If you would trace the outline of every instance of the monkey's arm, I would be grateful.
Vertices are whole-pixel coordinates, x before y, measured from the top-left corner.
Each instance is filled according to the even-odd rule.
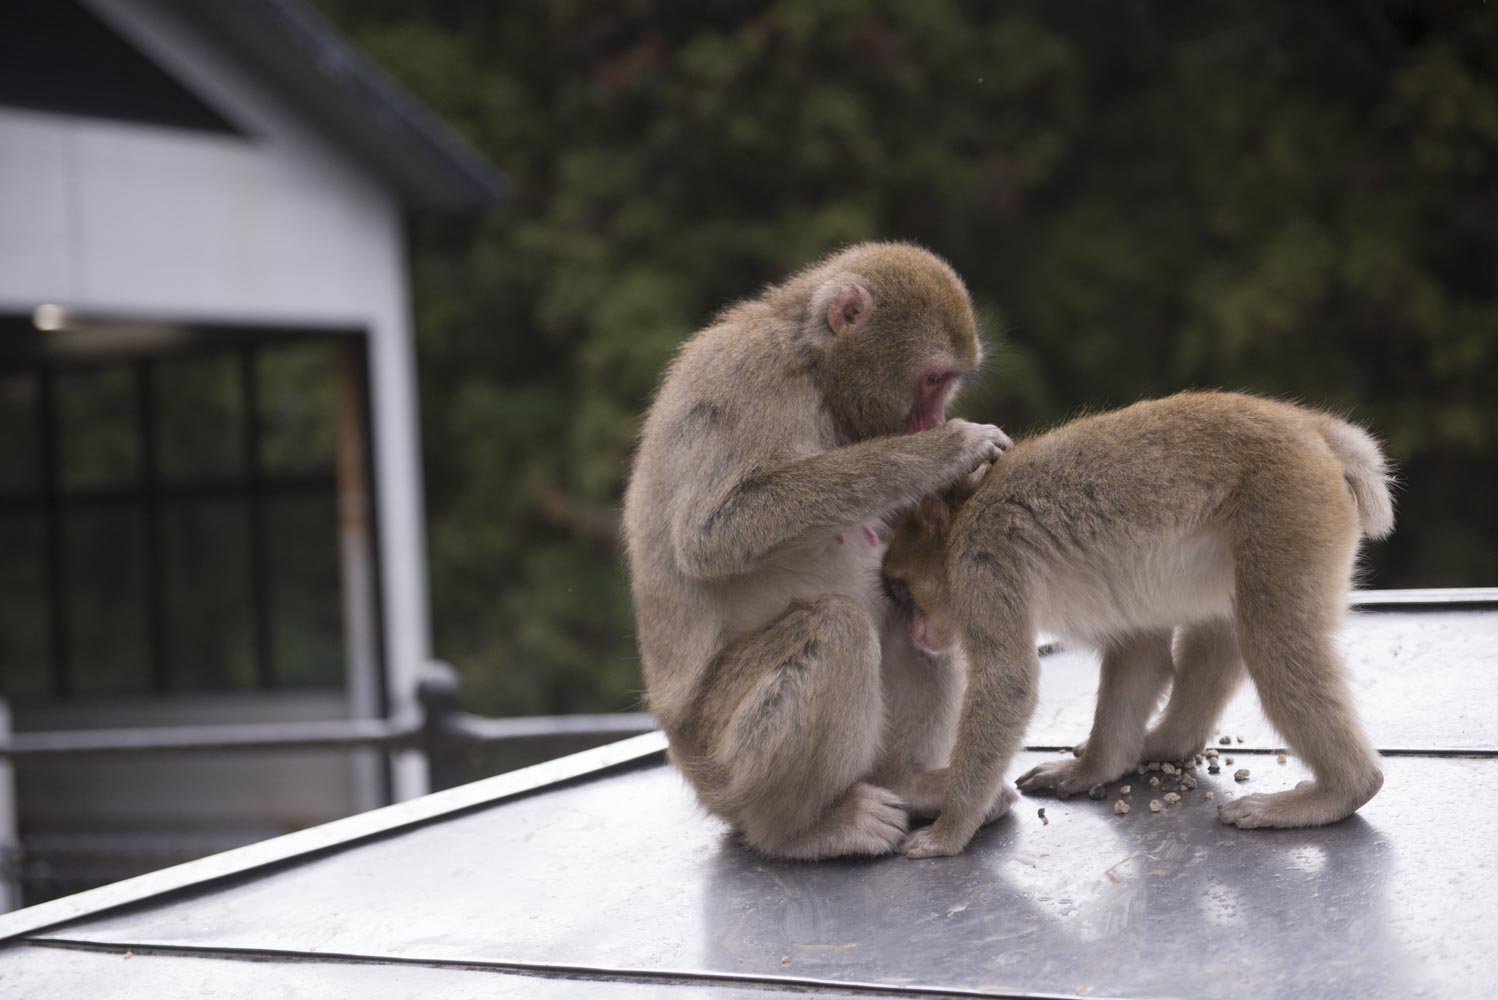
[[[751,571],[779,547],[807,534],[879,518],[997,458],[1012,443],[999,428],[955,419],[942,427],[914,434],[869,440],[767,468],[755,467],[739,471],[721,490],[702,490],[687,499],[673,518],[671,532],[679,566],[687,575],[701,580],[728,577]]]

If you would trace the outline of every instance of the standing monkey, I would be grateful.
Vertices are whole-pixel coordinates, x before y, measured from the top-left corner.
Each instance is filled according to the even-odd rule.
[[[1351,424],[1303,407],[1235,393],[1185,393],[1078,420],[1020,444],[981,479],[953,490],[946,501],[931,496],[895,535],[886,558],[887,585],[911,610],[912,640],[935,650],[961,641],[971,672],[937,823],[910,836],[902,848],[912,858],[962,851],[977,829],[1034,706],[1038,668],[1035,641],[1037,628],[1103,651],[1095,725],[1078,758],[1046,763],[1019,777],[1022,790],[1075,794],[1118,778],[1141,760],[1182,760],[1200,749],[1247,668],[1268,718],[1311,767],[1315,778],[1290,791],[1245,796],[1219,807],[1221,821],[1245,828],[1315,826],[1343,820],[1370,799],[1383,784],[1378,759],[1357,718],[1333,636],[1343,614],[1359,541],[1389,534],[1394,518],[1385,459],[1373,438]],[[1172,693],[1154,729],[1145,727],[1168,684]]]
[[[893,784],[943,759],[960,684],[948,659],[915,651],[900,628],[892,628],[878,581],[884,519],[998,456],[1010,442],[998,428],[945,418],[945,406],[982,358],[968,291],[946,262],[910,244],[856,245],[727,310],[686,342],[668,370],[646,418],[624,502],[624,527],[639,645],[650,706],[668,737],[673,759],[708,809],[730,821],[750,845],[770,856],[807,859],[890,852],[909,825],[900,794],[871,780]]]

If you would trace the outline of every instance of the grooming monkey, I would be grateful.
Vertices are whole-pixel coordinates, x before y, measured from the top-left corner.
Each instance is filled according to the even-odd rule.
[[[910,635],[919,646],[938,651],[960,642],[970,672],[938,821],[901,845],[911,858],[956,854],[970,841],[998,789],[1034,706],[1038,671],[1035,637],[1041,629],[1103,652],[1095,725],[1076,758],[1040,765],[1019,778],[1021,790],[1074,794],[1119,777],[1142,760],[1180,760],[1201,749],[1246,667],[1271,722],[1311,767],[1315,778],[1290,791],[1243,796],[1218,808],[1221,821],[1244,828],[1313,826],[1341,821],[1367,802],[1383,784],[1378,759],[1357,718],[1332,636],[1343,616],[1360,537],[1384,538],[1394,527],[1388,471],[1378,444],[1360,428],[1308,408],[1243,395],[1191,392],[1077,420],[1017,446],[992,468],[940,497],[928,497],[894,535],[885,562],[886,588],[910,609]],[[1156,727],[1145,728],[1168,683],[1172,694]]]
[[[751,846],[770,856],[807,859],[891,852],[908,830],[899,784],[945,760],[960,694],[961,672],[948,657],[915,650],[879,591],[883,520],[998,456],[1010,441],[997,427],[945,419],[945,406],[982,358],[968,291],[946,262],[910,244],[856,245],[727,310],[686,342],[663,378],[643,428],[624,502],[624,528],[640,651],[650,707],[670,740],[671,757],[710,811],[729,820]]]

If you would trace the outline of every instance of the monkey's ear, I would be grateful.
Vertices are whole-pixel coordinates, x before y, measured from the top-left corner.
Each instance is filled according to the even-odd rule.
[[[834,335],[840,335],[859,326],[867,317],[874,305],[872,294],[860,278],[849,278],[841,281],[834,291],[826,312],[826,323]]]
[[[929,494],[921,500],[917,510],[917,514],[922,524],[931,532],[939,534],[945,531],[950,521],[951,510],[947,502],[940,496],[933,494]]]

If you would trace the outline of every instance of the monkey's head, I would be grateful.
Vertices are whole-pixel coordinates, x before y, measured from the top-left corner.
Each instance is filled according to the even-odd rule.
[[[882,569],[882,581],[886,596],[907,619],[910,639],[916,646],[929,653],[942,653],[950,650],[956,639],[956,623],[951,620],[951,607],[946,570],[947,542],[954,513],[976,487],[987,470],[987,466],[940,495],[928,495],[897,528],[886,551]]]
[[[841,252],[805,273],[798,284],[808,304],[802,318],[801,342],[809,348],[813,378],[844,433],[855,440],[931,429],[944,423],[946,407],[964,382],[978,370],[983,356],[969,292],[950,265],[925,249],[902,243],[864,243]]]

